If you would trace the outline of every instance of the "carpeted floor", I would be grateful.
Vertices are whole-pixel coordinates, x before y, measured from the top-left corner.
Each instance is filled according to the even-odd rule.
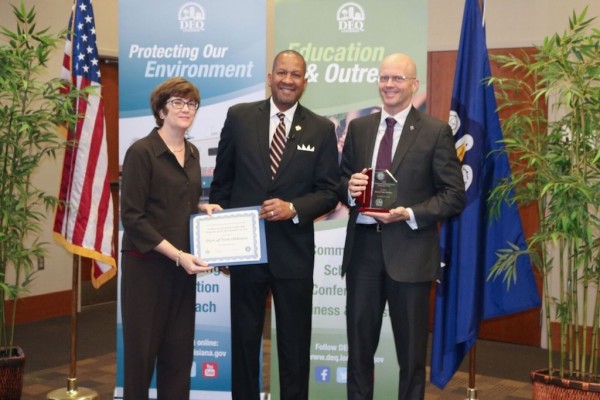
[[[46,399],[49,392],[64,389],[66,396],[67,379],[69,375],[70,320],[67,316],[18,326],[16,334],[18,345],[23,348],[26,354],[26,360],[23,395],[22,400],[35,400]],[[78,335],[77,382],[79,387],[90,389],[96,392],[100,400],[111,400],[115,383],[116,303],[112,302],[84,308],[78,317]],[[543,367],[545,363],[545,351],[534,347],[513,345],[479,340],[477,346],[477,366],[476,387],[479,399],[508,400],[520,400],[531,399],[531,387],[529,381],[529,371]],[[428,383],[425,400],[465,400],[468,386],[468,363],[464,362],[461,369],[443,391]]]

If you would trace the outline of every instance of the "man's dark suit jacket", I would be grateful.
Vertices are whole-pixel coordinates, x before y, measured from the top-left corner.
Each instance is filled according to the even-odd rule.
[[[275,178],[271,178],[269,150],[270,103],[268,99],[262,101],[237,105],[230,108],[221,135],[209,202],[220,204],[224,209],[260,205],[264,201],[273,197],[294,203],[300,223],[296,224],[291,220],[265,223],[269,269],[277,278],[311,278],[313,274],[314,256],[314,237],[313,220],[333,209],[337,203],[337,188],[339,184],[339,173],[336,138],[333,123],[298,104],[289,133],[285,150]]]
[[[451,130],[449,126],[420,112],[413,107],[407,116],[392,163],[390,171],[398,181],[396,206],[402,206],[413,210],[418,229],[414,230],[405,222],[387,224],[382,226],[383,255],[386,269],[391,278],[400,282],[420,282],[433,281],[436,277],[440,263],[438,229],[436,224],[462,211],[465,200],[464,184],[459,161],[457,157]],[[348,198],[348,182],[351,175],[371,166],[377,132],[381,117],[380,112],[351,121],[345,141],[342,160],[342,185],[340,185],[340,198],[346,202]],[[352,254],[358,207],[351,206],[341,273],[345,274]]]

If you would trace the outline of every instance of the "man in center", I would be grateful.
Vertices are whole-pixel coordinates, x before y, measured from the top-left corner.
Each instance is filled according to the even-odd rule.
[[[276,317],[278,359],[282,400],[308,400],[314,257],[314,219],[332,210],[336,205],[339,173],[336,137],[333,123],[302,106],[298,102],[307,84],[305,60],[296,51],[284,50],[277,55],[267,79],[272,95],[269,99],[251,103],[239,104],[229,109],[221,134],[209,202],[219,204],[225,209],[261,205],[260,215],[265,221],[268,263],[231,267],[232,384],[232,396],[234,400],[259,400],[260,351],[268,293],[272,293]]]

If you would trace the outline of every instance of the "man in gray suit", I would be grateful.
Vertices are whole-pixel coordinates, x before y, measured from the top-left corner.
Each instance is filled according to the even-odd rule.
[[[308,400],[314,256],[314,237],[313,220],[336,207],[339,176],[336,138],[333,123],[298,104],[307,82],[305,61],[298,52],[287,50],[276,55],[268,81],[272,94],[271,99],[233,106],[228,112],[221,134],[209,202],[220,204],[224,209],[261,205],[260,216],[265,219],[268,264],[231,267],[232,381],[233,400],[259,400],[260,349],[267,297],[270,290],[275,304],[281,395],[282,400]],[[279,149],[277,153],[269,153],[274,144]]]
[[[378,345],[383,313],[387,301],[393,331],[397,357],[400,367],[398,400],[419,400],[424,398],[429,311],[429,291],[440,265],[438,229],[436,224],[461,212],[465,202],[465,192],[460,163],[457,157],[450,126],[422,113],[412,106],[411,100],[419,85],[415,63],[409,56],[394,53],[384,59],[380,68],[379,91],[383,104],[383,111],[353,120],[350,124],[344,146],[341,164],[342,178],[340,197],[350,208],[342,270],[347,282],[347,330],[349,349],[347,389],[349,400],[374,399],[374,355]],[[388,212],[369,211],[360,212],[357,202],[366,190],[369,177],[366,173],[368,168],[389,170],[397,182],[396,199]],[[388,162],[384,167],[376,165],[382,158]]]

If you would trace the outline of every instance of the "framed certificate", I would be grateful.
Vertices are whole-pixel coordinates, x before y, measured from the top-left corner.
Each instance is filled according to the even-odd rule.
[[[259,217],[260,206],[214,211],[212,217],[205,214],[195,214],[190,217],[190,228],[191,252],[211,266],[226,266],[267,263],[267,257],[264,224],[264,220]]]

